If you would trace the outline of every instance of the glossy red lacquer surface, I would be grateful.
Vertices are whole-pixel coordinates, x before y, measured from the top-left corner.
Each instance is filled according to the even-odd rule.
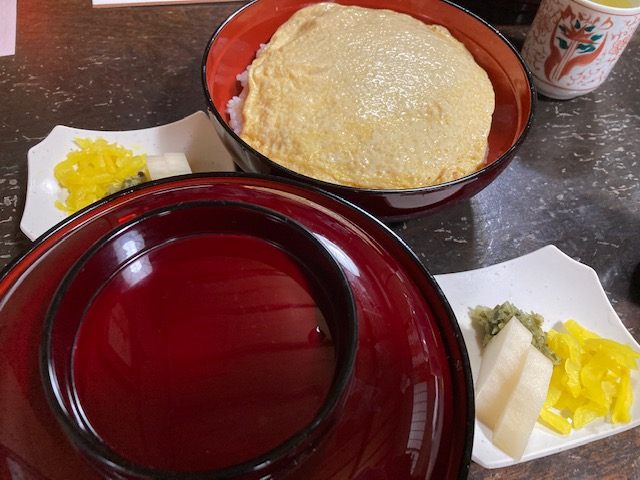
[[[473,398],[470,371],[462,338],[446,300],[434,281],[404,244],[378,221],[337,198],[293,183],[243,175],[189,177],[150,185],[110,199],[69,220],[40,240],[23,258],[6,271],[0,286],[2,302],[0,321],[0,389],[4,405],[0,412],[0,441],[5,453],[29,479],[32,471],[47,479],[94,478],[93,472],[72,449],[47,406],[39,380],[37,354],[46,307],[65,272],[93,242],[121,222],[130,220],[149,210],[188,200],[234,200],[253,204],[284,212],[312,232],[330,250],[345,272],[354,295],[359,322],[358,350],[353,376],[342,411],[316,450],[290,478],[312,479],[385,479],[464,478],[469,467],[473,433]]]
[[[184,202],[150,212],[109,233],[75,264],[62,282],[48,315],[44,345],[45,392],[51,388],[52,407],[60,415],[62,426],[72,431],[71,438],[101,469],[131,478],[162,478],[172,472],[220,472],[234,466],[233,478],[255,478],[291,468],[285,460],[267,470],[259,466],[289,456],[300,457],[318,441],[344,395],[353,366],[357,333],[353,299],[343,272],[318,240],[301,226],[275,212],[236,202]],[[254,460],[255,466],[239,469],[238,465]],[[305,439],[292,441],[300,431]]]
[[[280,175],[302,181],[333,192],[361,206],[375,215],[388,220],[396,220],[420,214],[453,201],[471,197],[488,185],[506,166],[525,137],[532,119],[535,96],[529,72],[516,50],[506,39],[484,21],[454,5],[442,0],[339,0],[341,4],[390,9],[411,15],[425,22],[444,25],[463,43],[488,74],[494,88],[496,105],[488,141],[489,147],[486,167],[462,179],[437,186],[405,190],[383,190],[357,189],[319,181],[284,168],[264,157],[239,138],[228,126],[227,101],[241,90],[235,76],[251,63],[260,44],[268,42],[275,30],[297,10],[313,2],[306,0],[257,0],[239,9],[212,36],[203,60],[203,84],[218,133],[229,150],[233,153],[240,168],[246,171]]]
[[[214,238],[198,237],[174,243],[144,255],[109,281],[87,311],[76,342],[73,373],[78,399],[88,420],[101,438],[117,452],[137,463],[163,469],[188,471],[221,468],[246,461],[273,449],[311,421],[322,404],[331,383],[334,369],[333,342],[317,342],[316,307],[297,271],[290,271],[280,251],[264,243],[241,237]],[[138,263],[152,265],[155,274],[131,286],[131,278],[139,277]],[[215,258],[197,255],[199,265],[193,265],[192,254],[217,248]],[[238,314],[240,304],[244,310],[255,308],[255,315]],[[253,262],[247,256],[247,251],[258,254]],[[209,275],[201,268],[204,262],[210,270]],[[269,302],[271,295],[278,296],[275,302]]]
[[[79,400],[89,420],[103,438],[122,452],[136,452],[136,461],[170,469],[196,470],[222,467],[245,461],[275,447],[312,420],[328,391],[334,371],[334,355],[332,342],[316,342],[318,310],[298,270],[280,250],[246,237],[208,238],[204,236],[169,244],[140,257],[139,262],[153,265],[154,275],[132,286],[129,276],[138,277],[136,262],[110,280],[88,310],[76,343],[74,377]],[[127,358],[127,353],[142,350],[147,354],[143,359]],[[214,258],[192,254],[217,248]],[[123,340],[112,339],[118,330],[127,336]],[[124,318],[116,308],[132,313]],[[114,419],[114,407],[123,405]],[[254,307],[255,315],[246,314]],[[124,371],[113,374],[116,367]],[[257,254],[254,260],[247,253]]]

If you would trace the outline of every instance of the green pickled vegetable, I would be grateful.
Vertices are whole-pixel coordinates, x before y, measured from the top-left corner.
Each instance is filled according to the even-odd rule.
[[[547,334],[541,329],[544,319],[540,314],[532,312],[527,314],[509,302],[505,302],[492,308],[485,306],[477,306],[470,311],[470,317],[472,321],[483,333],[482,342],[483,347],[515,316],[533,335],[532,344],[555,364],[561,363],[557,356],[549,347],[547,343]]]

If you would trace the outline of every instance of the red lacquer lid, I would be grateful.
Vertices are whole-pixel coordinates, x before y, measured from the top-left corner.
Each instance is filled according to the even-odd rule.
[[[312,454],[305,457],[291,478],[319,479],[384,479],[465,478],[468,472],[473,436],[473,389],[466,350],[453,313],[437,284],[406,245],[378,220],[337,197],[293,182],[258,176],[229,174],[187,176],[140,186],[114,195],[75,215],[42,236],[29,251],[5,269],[0,284],[0,388],[3,407],[0,411],[0,455],[4,457],[2,464],[23,473],[27,479],[98,478],[89,465],[71,445],[46,402],[39,375],[38,354],[46,311],[62,278],[87,249],[115,227],[134,220],[149,211],[185,202],[232,201],[272,210],[294,220],[321,242],[344,272],[355,301],[358,324],[357,354],[351,382],[346,392],[343,409]]]

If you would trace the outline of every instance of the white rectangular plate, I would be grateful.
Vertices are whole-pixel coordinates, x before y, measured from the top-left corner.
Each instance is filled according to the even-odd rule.
[[[468,350],[474,381],[477,377],[481,361],[481,347],[469,317],[469,310],[478,305],[493,306],[509,301],[525,312],[535,312],[544,316],[545,322],[542,329],[547,330],[571,318],[602,336],[627,344],[640,352],[640,347],[624,326],[610,304],[594,270],[587,266],[572,259],[555,247],[550,245],[521,257],[485,268],[463,272],[435,276],[456,315]],[[579,446],[632,428],[640,424],[640,386],[636,370],[632,374],[632,385],[634,393],[631,422],[627,424],[611,424],[604,420],[598,420],[566,436],[558,435],[540,424],[536,424],[523,457],[517,461],[508,456],[491,443],[491,430],[476,420],[472,459],[486,468],[503,467],[542,457]]]
[[[139,130],[119,131],[102,131],[86,130],[57,125],[46,138],[28,151],[28,175],[26,200],[20,228],[29,239],[33,240],[67,217],[66,213],[55,207],[55,201],[64,199],[65,193],[54,177],[54,166],[63,160],[70,151],[78,148],[73,141],[77,138],[103,138],[110,142],[115,142],[137,153],[156,155],[172,152],[180,152],[185,154],[193,172],[227,172],[234,171],[235,167],[230,155],[220,140],[210,119],[204,112],[199,111],[173,123]]]

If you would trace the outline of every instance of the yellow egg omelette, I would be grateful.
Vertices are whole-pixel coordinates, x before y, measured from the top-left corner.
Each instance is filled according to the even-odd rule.
[[[242,116],[241,137],[258,151],[287,168],[324,181],[355,187],[379,189],[407,189],[443,183],[472,173],[484,164],[494,105],[494,92],[488,76],[465,47],[442,26],[426,24],[408,15],[387,10],[319,3],[300,10],[281,26],[249,67]]]

